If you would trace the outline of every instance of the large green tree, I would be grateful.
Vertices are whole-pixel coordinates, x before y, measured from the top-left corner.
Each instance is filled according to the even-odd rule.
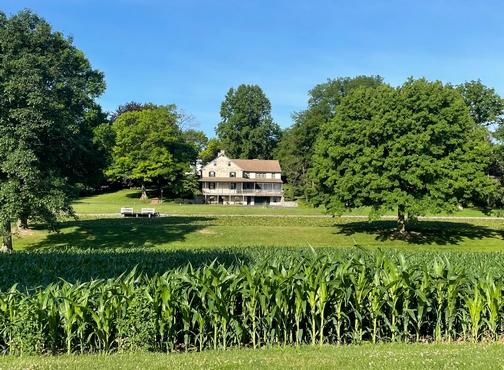
[[[281,129],[273,120],[271,113],[271,103],[259,86],[242,84],[237,89],[231,88],[226,95],[221,107],[220,114],[222,121],[218,123],[215,131],[220,142],[227,155],[232,158],[251,159],[271,159],[273,156],[273,151],[281,137]]]
[[[9,18],[0,11],[0,221],[2,238],[2,250],[12,250],[11,219],[25,217],[28,211],[32,217],[40,217],[52,225],[58,213],[71,211],[69,200],[74,180],[72,173],[73,159],[66,150],[81,142],[86,130],[80,129],[87,113],[97,108],[93,100],[105,90],[104,75],[91,67],[90,63],[81,51],[74,46],[72,38],[53,30],[45,20],[27,9]]]
[[[116,135],[116,141],[112,151],[113,163],[106,172],[109,178],[116,180],[127,179],[138,181],[142,190],[141,199],[147,199],[145,184],[150,183],[157,184],[159,189],[164,185],[168,185],[172,193],[178,195],[185,195],[195,191],[198,186],[194,175],[190,175],[191,170],[190,165],[195,163],[198,153],[197,146],[184,135],[178,124],[179,119],[183,119],[185,115],[180,113],[175,105],[157,106],[139,111],[128,111],[119,115],[112,126]]]
[[[476,125],[481,126],[488,127],[489,130],[487,139],[491,146],[492,150],[490,163],[487,169],[487,174],[497,182],[500,186],[500,192],[494,197],[489,198],[489,205],[494,206],[502,206],[504,203],[504,191],[503,187],[504,181],[504,127],[503,123],[504,109],[504,101],[494,89],[486,86],[479,80],[475,81],[469,81],[457,86],[457,89],[461,94],[469,110],[470,115]]]
[[[293,125],[283,133],[282,138],[275,152],[275,158],[279,160],[288,183],[292,186],[297,194],[301,194],[312,187],[306,187],[306,174],[311,167],[314,144],[320,132],[322,125],[333,118],[341,101],[341,99],[354,89],[360,87],[375,87],[384,83],[381,76],[357,76],[352,78],[348,77],[333,79],[329,79],[324,83],[318,84],[308,92],[309,97],[307,109],[293,114]]]
[[[372,207],[371,217],[376,217],[388,210],[398,209],[397,231],[400,236],[405,233],[405,216],[415,217],[429,212],[454,211],[467,200],[486,200],[487,196],[495,191],[495,183],[485,175],[490,151],[486,129],[475,124],[470,117],[465,103],[457,90],[438,81],[430,82],[424,79],[415,80],[411,79],[398,88],[383,85],[376,88],[357,88],[343,99],[333,119],[324,125],[315,149],[314,166],[310,173],[317,194],[314,199],[316,204],[325,206],[330,213],[337,215],[348,209],[365,206]]]

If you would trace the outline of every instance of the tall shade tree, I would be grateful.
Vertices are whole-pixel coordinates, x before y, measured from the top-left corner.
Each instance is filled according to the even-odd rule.
[[[486,129],[474,124],[460,95],[453,87],[422,79],[416,80],[410,79],[398,88],[383,86],[375,88],[361,88],[354,90],[342,100],[334,118],[324,125],[315,149],[313,169],[309,172],[317,194],[313,201],[318,205],[324,205],[330,214],[339,215],[345,210],[365,206],[372,207],[371,218],[375,218],[389,210],[398,209],[397,235],[406,235],[405,216],[415,217],[429,212],[454,211],[467,200],[484,199],[495,190],[495,183],[484,174],[489,161],[490,148],[486,136]]]
[[[70,211],[69,198],[71,183],[75,178],[70,179],[74,162],[66,149],[82,143],[81,139],[85,132],[80,126],[85,120],[85,113],[95,109],[94,99],[102,94],[105,88],[104,75],[91,67],[90,63],[81,51],[74,46],[72,38],[65,38],[63,34],[52,29],[49,23],[27,9],[9,18],[0,11],[0,220],[3,251],[12,250],[11,220],[27,216],[27,212],[53,224],[58,213]]]
[[[376,87],[383,84],[383,78],[379,76],[357,76],[355,77],[345,77],[334,79],[329,79],[324,83],[318,84],[308,92],[309,97],[307,109],[293,114],[293,125],[285,131],[275,153],[275,158],[279,160],[281,164],[288,183],[293,186],[296,193],[301,194],[311,188],[306,186],[306,174],[311,165],[315,141],[319,134],[322,126],[334,117],[342,98],[354,89],[360,87]]]
[[[271,159],[273,156],[273,151],[281,137],[281,129],[273,120],[271,116],[271,103],[259,86],[242,84],[237,89],[231,88],[226,95],[225,99],[221,105],[220,115],[222,120],[217,126],[215,131],[219,140],[222,144],[222,149],[225,149],[228,156],[232,158],[251,159]]]
[[[110,179],[117,180],[125,178],[139,182],[142,190],[141,199],[147,199],[145,183],[156,183],[159,191],[162,184],[168,185],[174,194],[183,195],[197,190],[197,182],[194,175],[190,175],[190,165],[195,163],[198,151],[194,143],[189,142],[178,125],[178,120],[185,115],[180,113],[175,105],[167,105],[139,111],[128,111],[120,115],[115,121],[112,126],[116,135],[116,141],[112,151],[112,164],[106,172]]]

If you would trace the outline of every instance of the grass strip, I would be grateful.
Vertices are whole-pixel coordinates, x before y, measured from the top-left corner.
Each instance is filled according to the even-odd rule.
[[[20,357],[6,356],[0,357],[0,370],[12,370],[31,369],[35,370],[52,369],[77,369],[100,370],[121,369],[126,370],[141,369],[191,369],[195,370],[224,369],[323,369],[357,370],[378,369],[471,369],[475,370],[500,369],[504,368],[503,345],[498,343],[488,344],[387,344],[334,347],[336,346],[312,347],[265,348],[257,350],[242,349],[226,351],[205,351],[201,353],[175,354],[161,354],[145,353],[102,355],[58,356],[28,356]]]

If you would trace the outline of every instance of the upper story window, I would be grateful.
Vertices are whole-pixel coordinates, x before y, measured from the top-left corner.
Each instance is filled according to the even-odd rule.
[[[210,171],[209,173],[209,177],[215,177],[215,172],[214,171]]]
[[[243,172],[243,178],[249,178],[249,173],[247,172]]]
[[[228,161],[228,166],[231,166],[231,161]]]
[[[236,172],[230,172],[230,177],[234,177],[232,178],[236,177]]]
[[[211,182],[212,183],[208,183],[209,187],[209,189],[215,189],[215,183]]]
[[[276,177],[276,173],[272,173],[271,176],[272,179],[275,179]]]
[[[214,161],[213,164],[215,166],[217,166],[217,161]]]
[[[229,186],[230,184],[230,189],[236,189],[236,183],[230,183]]]
[[[256,173],[255,176],[257,178],[266,178],[266,174],[264,173]]]

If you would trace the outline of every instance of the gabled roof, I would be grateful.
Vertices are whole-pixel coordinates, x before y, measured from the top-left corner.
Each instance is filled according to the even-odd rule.
[[[281,168],[278,160],[263,160],[255,159],[251,160],[241,159],[229,159],[238,166],[244,171],[259,172],[281,172]]]

